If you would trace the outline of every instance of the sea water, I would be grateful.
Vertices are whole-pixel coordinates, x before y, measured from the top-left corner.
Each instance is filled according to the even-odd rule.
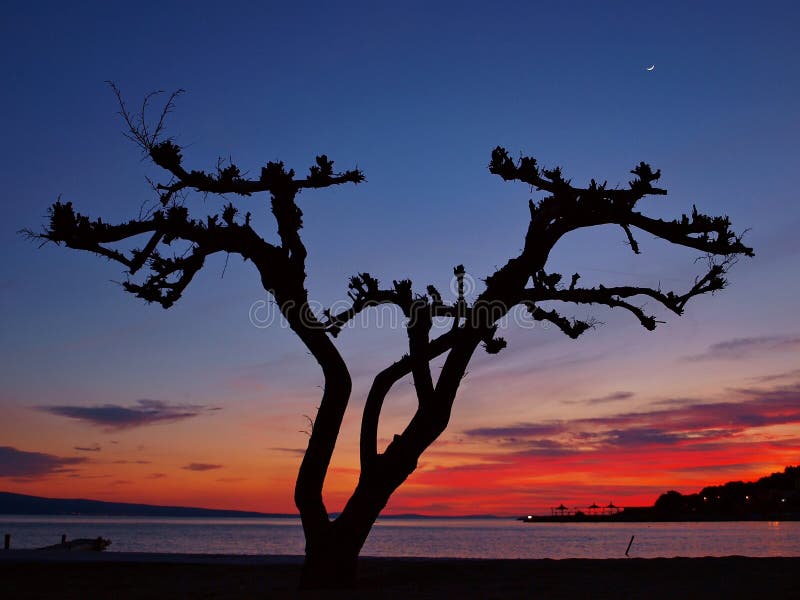
[[[362,552],[363,556],[441,557],[534,559],[543,558],[622,558],[632,537],[629,555],[633,557],[770,556],[800,556],[800,522],[612,523],[525,523],[511,519],[482,519],[386,518],[377,522]],[[113,541],[108,551],[264,555],[299,555],[303,553],[304,541],[299,519],[290,518],[159,518],[64,516],[18,516],[0,515],[0,535],[10,533],[12,548],[35,548],[59,543],[63,533],[70,539],[102,537]]]

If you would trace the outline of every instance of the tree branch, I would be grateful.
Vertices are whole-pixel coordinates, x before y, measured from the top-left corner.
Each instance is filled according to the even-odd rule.
[[[639,246],[627,224],[620,225],[625,232],[632,250],[636,254],[640,254]]]
[[[534,305],[530,305],[529,311],[533,318],[538,321],[548,321],[554,324],[564,333],[574,340],[586,331],[594,327],[597,322],[592,320],[587,321],[583,321],[575,319],[571,320],[558,314],[555,310],[547,311]]]
[[[88,217],[74,211],[72,203],[58,201],[51,206],[49,225],[39,234],[28,232],[29,236],[75,249],[86,250],[116,261],[127,267],[131,276],[147,264],[149,272],[142,284],[127,281],[123,285],[125,290],[149,302],[156,302],[167,308],[174,304],[193,277],[202,267],[206,256],[219,252],[235,253],[252,260],[268,273],[267,265],[279,265],[281,258],[276,248],[256,235],[250,226],[236,223],[230,210],[223,213],[223,223],[219,223],[219,216],[208,217],[205,223],[189,219],[187,210],[183,207],[175,206],[157,211],[149,218],[115,225],[105,223],[100,219],[92,220]],[[188,257],[163,258],[157,249],[160,243],[168,245],[175,240],[184,240],[192,243],[192,254]],[[152,231],[151,237],[143,248],[132,250],[129,256],[108,246]],[[177,281],[169,277],[179,274]]]
[[[549,170],[540,168],[535,158],[523,157],[516,164],[504,148],[498,146],[493,150],[488,170],[506,180],[517,180],[560,197],[569,196],[576,202],[591,204],[607,201],[626,205],[630,210],[637,201],[647,195],[666,195],[666,190],[651,185],[660,178],[660,170],[653,172],[650,166],[642,162],[630,172],[636,176],[629,184],[629,189],[606,189],[606,183],[598,184],[593,180],[588,188],[579,188],[571,186],[570,181],[564,179],[560,167]]]
[[[125,290],[148,302],[156,302],[166,309],[171,307],[179,298],[196,273],[202,268],[206,257],[220,251],[220,249],[203,248],[195,245],[189,258],[162,258],[157,252],[153,252],[149,258],[151,274],[143,284],[137,284],[127,281],[122,283]],[[169,280],[170,275],[179,274],[178,280]]]
[[[323,311],[324,316],[323,327],[335,338],[347,324],[365,310],[385,304],[392,304],[398,307],[408,319],[413,314],[420,318],[426,314],[428,318],[441,317],[457,318],[465,315],[466,307],[459,308],[458,304],[443,304],[441,296],[434,286],[428,286],[427,290],[431,297],[419,296],[415,298],[405,298],[405,292],[401,293],[397,285],[406,286],[406,280],[394,281],[392,288],[379,288],[379,281],[368,273],[360,273],[350,278],[347,295],[352,302],[351,306],[335,314],[328,310]],[[409,290],[410,294],[410,282],[408,282]]]
[[[362,416],[360,436],[360,451],[362,472],[368,470],[377,456],[377,438],[380,416],[385,398],[395,383],[412,372],[412,363],[410,355],[405,355],[400,359],[390,365],[377,374],[373,381],[367,396]],[[458,329],[449,331],[430,341],[426,349],[425,358],[429,362],[451,349],[457,338]]]
[[[729,258],[720,264],[715,263],[709,258],[709,269],[703,276],[696,279],[692,287],[686,293],[678,295],[671,291],[665,293],[660,290],[646,287],[626,286],[606,287],[602,285],[594,288],[576,288],[577,277],[573,275],[573,282],[568,289],[558,288],[554,285],[550,287],[540,284],[525,290],[523,299],[530,304],[529,309],[536,320],[546,319],[557,325],[572,338],[576,337],[589,328],[582,325],[574,326],[581,321],[571,323],[553,311],[548,312],[535,306],[537,302],[556,301],[580,304],[602,304],[613,308],[617,307],[626,309],[637,317],[644,328],[654,330],[658,322],[655,317],[645,314],[642,309],[621,299],[639,296],[644,296],[654,299],[671,311],[678,315],[683,313],[686,303],[692,298],[701,294],[720,290],[725,287],[726,281],[723,277],[728,267],[735,262],[735,258]],[[551,281],[561,279],[559,273],[548,276]]]

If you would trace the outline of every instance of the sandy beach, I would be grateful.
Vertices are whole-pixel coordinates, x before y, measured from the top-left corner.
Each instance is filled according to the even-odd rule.
[[[5,598],[289,598],[297,597],[382,598],[699,598],[800,598],[800,558],[752,558],[742,557],[586,560],[499,560],[363,558],[360,564],[358,590],[335,593],[297,593],[296,588],[301,566],[301,556],[233,556],[118,553],[38,553],[12,550],[0,553],[0,579]]]

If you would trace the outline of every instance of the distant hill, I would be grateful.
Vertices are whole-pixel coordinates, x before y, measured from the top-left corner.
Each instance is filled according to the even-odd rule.
[[[74,515],[172,517],[214,517],[218,518],[233,517],[245,518],[258,517],[289,517],[294,515],[188,507],[162,506],[142,504],[109,502],[84,499],[56,499],[4,492],[0,492],[0,514],[35,515]]]

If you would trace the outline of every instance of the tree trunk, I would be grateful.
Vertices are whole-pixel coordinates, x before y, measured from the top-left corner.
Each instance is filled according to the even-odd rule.
[[[306,552],[300,582],[300,589],[341,589],[354,588],[356,584],[358,559],[360,551],[375,519],[369,520],[365,515],[358,515],[358,528],[354,524],[347,526],[338,520],[333,522],[325,533],[317,536],[306,544]]]
[[[317,544],[307,546],[299,587],[303,590],[347,589],[355,587],[356,583],[358,556],[360,552],[331,536],[331,539],[319,540]]]
[[[300,585],[300,589],[338,589],[355,587],[359,554],[378,516],[385,506],[395,486],[380,485],[376,482],[367,483],[368,478],[363,476],[339,517],[322,530],[306,538],[306,552]]]

